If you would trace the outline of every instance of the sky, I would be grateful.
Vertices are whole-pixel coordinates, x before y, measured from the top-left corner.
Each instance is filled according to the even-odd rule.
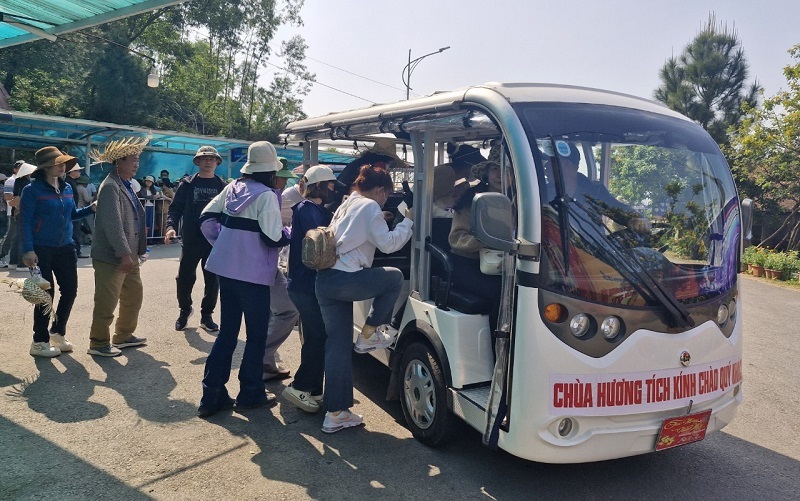
[[[800,42],[800,0],[723,1],[583,0],[423,0],[306,0],[301,12],[304,26],[279,29],[276,41],[300,34],[308,44],[306,64],[318,81],[304,100],[304,112],[313,116],[406,99],[402,75],[410,50],[412,59],[449,45],[451,49],[429,56],[418,64],[411,77],[411,98],[488,82],[537,82],[587,86],[651,98],[660,81],[658,74],[666,59],[681,52],[695,38],[713,10],[718,22],[736,30],[750,68],[750,80],[757,79],[769,97],[786,85],[782,69],[793,62],[787,51]]]

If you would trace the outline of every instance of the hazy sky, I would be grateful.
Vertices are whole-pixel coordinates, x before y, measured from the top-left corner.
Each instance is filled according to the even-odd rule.
[[[786,51],[800,41],[800,0],[721,0],[717,1],[677,0],[668,1],[574,0],[460,0],[306,0],[302,12],[304,27],[280,30],[278,39],[301,33],[309,45],[306,64],[319,80],[304,101],[304,111],[310,116],[369,106],[369,102],[326,88],[322,83],[379,104],[406,98],[401,76],[411,48],[412,59],[448,45],[450,50],[428,57],[418,65],[411,78],[412,97],[492,81],[515,82],[545,82],[589,86],[651,98],[659,83],[658,72],[668,57],[679,54],[700,30],[712,10],[719,21],[736,29],[750,67],[750,79],[757,78],[768,97],[786,85],[782,67],[793,62]]]

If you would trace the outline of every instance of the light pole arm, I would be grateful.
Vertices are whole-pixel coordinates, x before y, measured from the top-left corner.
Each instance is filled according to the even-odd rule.
[[[450,46],[440,48],[436,51],[426,54],[415,59],[411,60],[411,51],[409,48],[409,60],[403,69],[402,74],[402,78],[406,88],[406,99],[408,100],[410,96],[410,91],[411,89],[410,84],[411,74],[419,63],[424,59],[429,56],[437,54],[449,49]]]

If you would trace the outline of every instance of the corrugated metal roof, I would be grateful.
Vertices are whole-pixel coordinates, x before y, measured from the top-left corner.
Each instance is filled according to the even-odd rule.
[[[185,2],[187,0],[3,0],[0,4],[0,12],[4,20],[0,24],[0,48],[11,46],[41,39],[51,35],[55,36],[169,6]],[[32,29],[35,33],[28,31],[25,27]]]

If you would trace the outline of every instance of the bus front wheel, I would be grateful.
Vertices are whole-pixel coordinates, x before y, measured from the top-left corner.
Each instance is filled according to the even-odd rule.
[[[403,377],[400,382],[401,399],[404,416],[415,438],[427,445],[432,446],[440,445],[452,438],[455,424],[453,416],[447,407],[446,384],[444,376],[435,353],[424,343],[413,343],[407,347],[403,354],[401,368]]]

